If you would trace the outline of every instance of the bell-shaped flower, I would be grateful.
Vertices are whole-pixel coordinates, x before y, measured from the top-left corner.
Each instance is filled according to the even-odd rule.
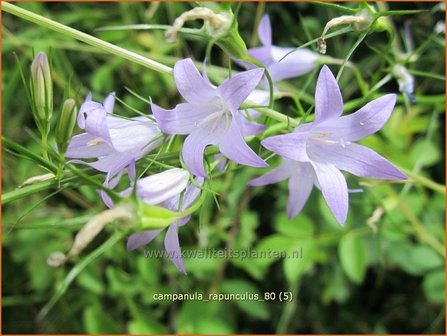
[[[136,185],[136,193],[138,198],[151,205],[158,205],[174,211],[182,211],[186,209],[196,200],[200,193],[200,188],[192,184],[188,183],[189,173],[185,170],[176,168],[164,172],[140,179]],[[164,241],[164,245],[167,255],[181,272],[186,273],[178,237],[178,228],[186,224],[189,220],[191,216],[187,216],[170,224],[167,230]],[[165,229],[157,229],[153,230],[147,230],[132,234],[128,239],[127,244],[128,251],[131,251],[149,243],[159,235]],[[201,185],[204,179],[200,177],[196,179],[196,184]],[[128,194],[131,192],[129,188],[124,194]]]
[[[257,85],[263,75],[263,69],[255,69],[237,74],[222,83],[219,87],[215,88],[202,76],[194,65],[191,59],[186,59],[176,62],[174,69],[174,77],[177,88],[187,103],[178,104],[173,110],[165,110],[154,104],[151,105],[153,114],[162,132],[169,134],[176,134],[187,135],[182,150],[183,160],[192,174],[202,177],[206,177],[203,160],[205,147],[209,145],[216,145],[224,156],[240,164],[256,167],[264,167],[268,165],[245,143],[244,136],[252,135],[259,131],[260,125],[249,121],[239,111],[240,106]]]
[[[115,98],[113,92],[105,100],[103,104],[92,101],[90,94],[79,110],[77,121],[80,128],[86,131],[73,137],[65,154],[66,158],[72,158],[71,162],[85,164],[97,170],[107,173],[105,187],[114,188],[117,184],[121,176],[129,165],[139,159],[162,143],[161,134],[155,122],[147,117],[142,116],[126,119],[112,115]],[[84,161],[78,159],[96,159],[96,161]]]
[[[340,224],[344,224],[348,210],[348,190],[346,180],[340,170],[362,177],[392,180],[406,179],[405,175],[388,161],[374,151],[355,142],[380,130],[389,118],[393,110],[397,97],[393,94],[385,95],[370,102],[354,113],[342,117],[343,103],[341,92],[335,78],[327,66],[323,66],[318,77],[315,96],[315,117],[314,122],[298,126],[294,132],[288,134],[274,136],[263,140],[262,145],[266,148],[286,159],[298,163],[296,170],[287,160],[283,166],[272,171],[262,178],[251,181],[255,185],[272,183],[289,177],[289,191],[292,199],[289,199],[289,217],[296,215],[301,209],[308,197],[313,184],[319,187],[332,213]]]
[[[258,36],[263,46],[249,49],[248,54],[263,64],[267,68],[272,79],[275,82],[300,76],[314,69],[317,65],[318,55],[310,50],[306,49],[298,49],[293,52],[294,48],[288,47],[280,47],[272,44],[272,28],[268,14],[263,16],[263,17],[258,26]]]

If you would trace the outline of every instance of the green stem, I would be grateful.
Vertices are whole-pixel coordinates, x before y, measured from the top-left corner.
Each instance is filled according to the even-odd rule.
[[[399,167],[403,172],[415,181],[415,182],[432,190],[440,193],[444,195],[446,194],[446,188],[443,184],[439,184],[429,179],[410,170],[400,167]]]
[[[90,45],[112,54],[119,56],[136,63],[156,71],[169,74],[173,73],[173,69],[169,67],[140,55],[97,38],[77,30],[21,8],[10,3],[6,2],[2,2],[2,8],[4,11],[44,27],[58,32],[76,39]]]

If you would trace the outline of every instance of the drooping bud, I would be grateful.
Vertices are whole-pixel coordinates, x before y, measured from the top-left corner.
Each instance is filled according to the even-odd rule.
[[[347,25],[351,24],[355,30],[360,32],[365,31],[370,28],[374,20],[373,16],[369,9],[363,9],[355,15],[345,15],[331,19],[326,25],[320,37],[317,41],[317,49],[321,54],[325,54],[327,48],[326,44],[325,37],[328,31],[334,27],[341,25]]]
[[[59,117],[55,132],[57,146],[60,154],[63,155],[68,147],[68,145],[71,139],[74,127],[76,123],[77,113],[77,109],[75,101],[70,98],[64,102],[61,113]]]
[[[217,13],[206,7],[197,7],[181,14],[175,21],[171,29],[167,30],[165,35],[168,42],[174,42],[176,39],[178,31],[182,28],[186,21],[197,20],[204,20],[204,31],[210,41],[214,41],[224,50],[230,54],[230,56],[242,59],[246,57],[247,53],[247,49],[245,44],[238,31],[238,25],[233,14],[230,10]]]
[[[53,110],[53,86],[51,74],[51,70],[49,64],[48,59],[45,53],[41,52],[34,58],[31,67],[31,95],[35,117],[41,122],[47,122],[51,117]]]

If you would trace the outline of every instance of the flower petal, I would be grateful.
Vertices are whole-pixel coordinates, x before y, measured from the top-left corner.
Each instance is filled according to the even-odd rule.
[[[156,142],[155,138],[161,133],[155,123],[149,119],[144,117],[136,118],[129,120],[111,116],[107,116],[107,123],[112,144],[117,151],[122,152],[133,150],[141,149],[150,143]],[[156,147],[161,143],[161,139],[158,140]],[[150,148],[153,149],[154,145]]]
[[[177,105],[173,110],[166,110],[154,104],[151,104],[151,109],[161,131],[167,134],[188,134],[197,129],[202,120],[206,118],[209,115],[217,111],[219,109],[213,104],[200,104],[200,105],[185,103]]]
[[[156,230],[148,230],[136,233],[130,235],[127,241],[127,250],[130,251],[134,250],[149,243],[159,235],[163,229],[158,229]]]
[[[169,257],[174,264],[182,273],[186,274],[185,267],[182,258],[180,246],[178,236],[178,230],[177,225],[174,223],[170,225],[166,234],[164,242],[165,248]]]
[[[202,103],[207,101],[216,96],[216,92],[201,75],[190,58],[184,59],[177,62],[174,67],[174,77],[176,84],[178,90],[184,99],[191,103]]]
[[[293,173],[294,167],[290,163],[293,161],[285,160],[281,165],[277,167],[265,174],[261,176],[251,180],[248,183],[249,186],[264,186],[264,185],[277,183],[286,179],[290,177]]]
[[[309,164],[303,164],[300,170],[291,175],[288,185],[289,189],[289,196],[287,206],[287,212],[289,220],[296,216],[302,209],[306,203],[308,199],[313,188],[313,167]]]
[[[348,172],[354,175],[362,177],[371,178],[391,180],[398,180],[408,178],[401,171],[384,158],[374,151],[364,146],[354,143],[344,146],[318,146],[319,155],[322,159],[321,161],[334,164],[337,168]]]
[[[347,217],[348,207],[348,193],[347,184],[344,176],[334,165],[328,164],[322,164],[314,162],[311,162],[313,167],[314,167],[318,182],[323,195],[333,215],[341,225],[344,225]]]
[[[275,62],[271,54],[271,47],[263,46],[259,47],[251,48],[248,51],[248,55],[257,60],[265,66],[267,67],[271,65]],[[248,69],[252,69],[257,68],[257,66],[247,61],[239,61],[237,63],[244,67]]]
[[[337,82],[332,73],[325,64],[322,68],[318,77],[315,96],[315,124],[320,123],[325,120],[332,119],[341,116],[343,109],[343,102],[341,93]]]
[[[387,94],[370,102],[354,113],[326,122],[318,127],[333,134],[337,137],[342,138],[347,141],[356,141],[376,132],[381,129],[388,120],[394,108],[396,100],[396,94]]]
[[[307,73],[316,67],[318,56],[310,50],[304,49],[299,49],[288,55],[283,59],[282,59],[285,55],[294,50],[294,48],[284,48],[272,46],[271,50],[272,56],[275,62],[268,67],[269,72],[274,82],[286,79],[297,77]]]
[[[249,95],[256,87],[260,81],[264,73],[264,69],[258,68],[251,70],[241,72],[235,75],[230,79],[228,79],[221,84],[218,89],[222,98],[224,102],[234,114],[241,105],[246,99]]]
[[[245,117],[241,117],[240,119],[241,123],[241,131],[244,137],[245,136],[249,136],[256,135],[264,131],[267,127],[267,126],[262,124],[250,121],[248,121]]]
[[[224,155],[228,158],[240,164],[246,165],[254,167],[265,167],[269,165],[257,155],[246,143],[239,128],[239,116],[234,116],[232,120],[229,128],[222,140],[218,143],[220,151]]]
[[[113,92],[109,94],[104,101],[103,105],[105,110],[107,113],[112,114],[113,112],[115,101],[115,92]]]
[[[82,133],[73,137],[69,145],[65,154],[65,157],[70,158],[95,158],[109,155],[115,152],[115,151],[110,145],[100,138],[90,134],[86,133]]]
[[[204,169],[203,157],[205,148],[206,146],[216,144],[216,136],[213,132],[209,132],[207,127],[200,127],[195,130],[190,134],[186,138],[183,145],[182,152],[182,157],[184,162],[188,168],[190,172],[194,175],[206,178],[207,175]]]
[[[261,20],[258,27],[258,36],[261,42],[264,46],[271,46],[272,42],[272,32],[270,20],[268,14],[265,14]]]
[[[175,168],[140,179],[137,183],[137,196],[145,202],[149,204],[156,205],[169,199],[170,198],[180,194],[186,187],[188,183],[189,174],[185,169]]]
[[[287,134],[274,136],[264,139],[261,143],[265,148],[285,158],[292,160],[305,162],[306,161],[310,161],[306,151],[306,145],[308,138],[308,132],[294,132]]]

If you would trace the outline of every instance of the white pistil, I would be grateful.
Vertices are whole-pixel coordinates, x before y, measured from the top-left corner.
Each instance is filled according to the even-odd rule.
[[[89,140],[91,141],[87,142],[87,146],[91,147],[104,143],[104,140],[100,138],[96,138],[98,139]]]

